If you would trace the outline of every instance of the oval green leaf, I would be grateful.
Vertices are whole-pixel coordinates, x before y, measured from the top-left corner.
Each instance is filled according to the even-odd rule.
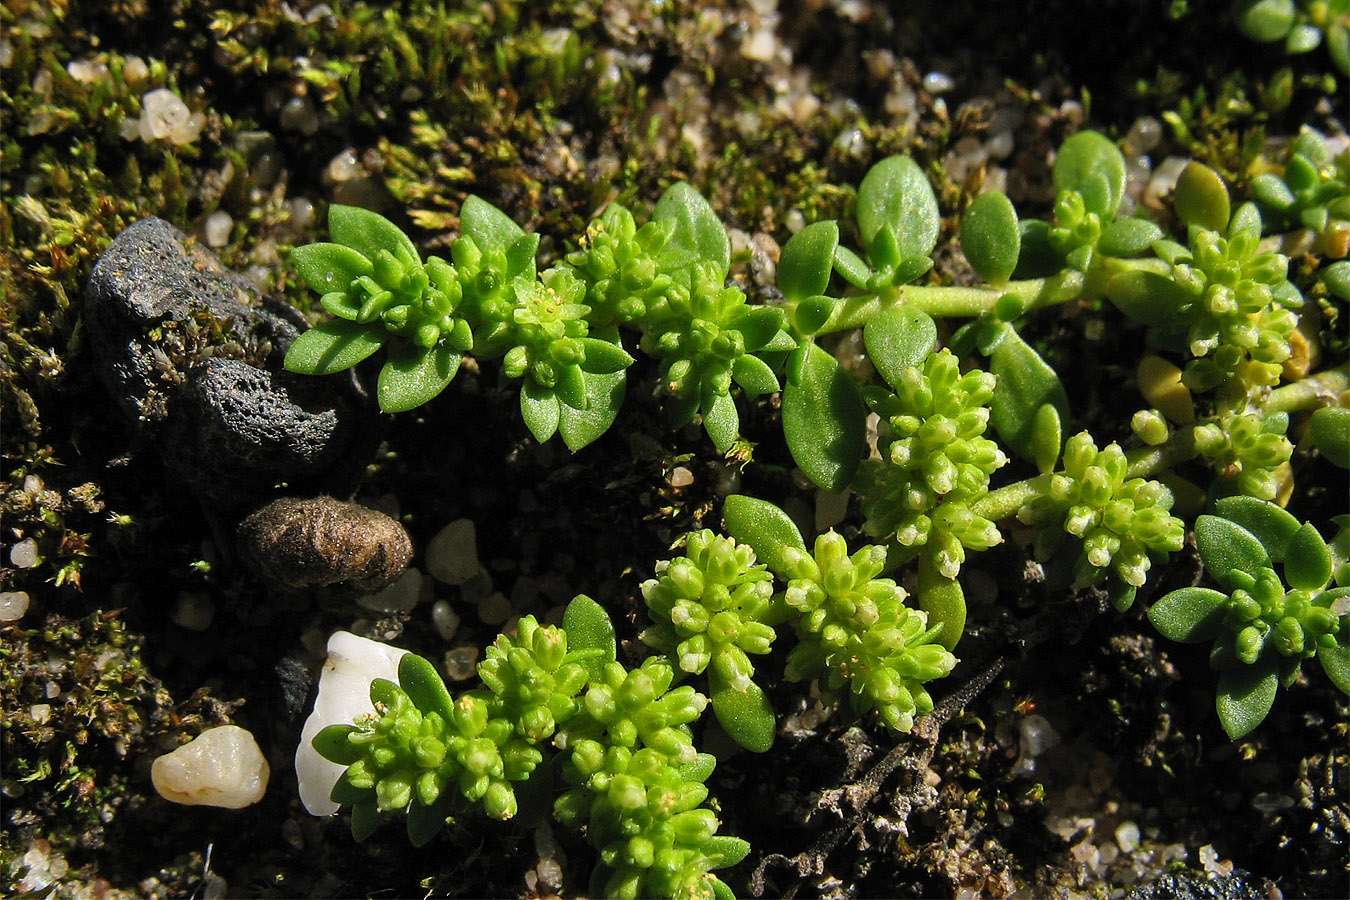
[[[718,452],[724,454],[729,450],[739,434],[739,416],[735,402],[729,394],[718,394],[715,399],[711,408],[706,408],[702,410],[704,428]]]
[[[597,679],[601,674],[605,665],[617,659],[617,642],[615,629],[607,611],[587,595],[579,594],[569,603],[564,612],[562,624],[566,636],[569,653],[597,649],[603,652],[599,655],[588,656],[579,661],[587,670],[591,680]]]
[[[833,219],[809,224],[791,237],[783,247],[777,269],[777,284],[784,297],[791,302],[798,302],[813,296],[824,294],[830,280],[836,248],[839,242],[838,224]]]
[[[1225,731],[1231,739],[1236,740],[1251,732],[1264,720],[1272,706],[1279,686],[1278,665],[1274,659],[1258,661],[1251,665],[1237,665],[1225,669],[1220,676],[1216,697],[1216,710]]]
[[[313,375],[325,375],[351,368],[377,351],[389,336],[381,324],[362,325],[345,319],[335,319],[320,323],[297,337],[285,354],[284,367],[289,371]]]
[[[1138,255],[1149,249],[1153,242],[1165,236],[1162,229],[1154,223],[1140,218],[1131,217],[1118,219],[1110,223],[1103,229],[1097,244],[1098,251],[1108,257],[1125,258]]]
[[[480,250],[507,253],[515,242],[525,234],[524,230],[504,212],[489,202],[475,195],[469,195],[461,206],[460,217],[460,229],[462,235],[470,237]]]
[[[343,766],[348,766],[360,759],[363,754],[362,748],[351,744],[347,739],[348,735],[359,730],[352,724],[334,724],[321,729],[311,740],[312,747],[325,759]]]
[[[937,345],[937,326],[933,319],[921,309],[911,306],[892,307],[884,309],[871,318],[864,328],[864,343],[872,364],[894,390],[899,387],[904,371],[910,367],[920,367]]]
[[[1297,590],[1316,591],[1324,587],[1331,579],[1333,564],[1331,551],[1321,536],[1311,523],[1305,523],[1287,544],[1284,561],[1284,577],[1289,586]]]
[[[1060,145],[1052,170],[1052,179],[1057,192],[1077,191],[1092,194],[1106,192],[1101,201],[1104,205],[1098,212],[1106,219],[1113,218],[1123,196],[1126,182],[1126,168],[1123,155],[1113,142],[1101,133],[1091,130],[1079,132]]]
[[[672,230],[658,258],[662,269],[672,274],[686,273],[696,260],[714,264],[718,281],[724,279],[729,269],[730,247],[726,229],[706,199],[690,183],[679,181],[672,184],[659,199],[653,211],[652,221],[668,223]]]
[[[1235,570],[1254,575],[1259,568],[1270,566],[1272,561],[1261,542],[1250,532],[1229,520],[1213,515],[1201,515],[1197,520],[1194,528],[1197,547],[1208,574],[1223,587],[1230,587],[1230,573]]]
[[[430,661],[416,654],[408,653],[400,658],[398,665],[399,684],[418,709],[424,713],[436,712],[446,724],[453,721],[454,702],[441,675]]]
[[[1126,270],[1111,277],[1106,284],[1105,295],[1123,313],[1136,321],[1146,325],[1161,325],[1175,320],[1178,310],[1193,299],[1181,286],[1171,279],[1161,274],[1144,270]]]
[[[992,351],[989,370],[998,377],[991,406],[990,422],[1004,442],[1021,458],[1034,462],[1041,462],[1047,457],[1048,443],[1038,431],[1055,421],[1040,410],[1047,404],[1057,412],[1061,434],[1063,422],[1068,419],[1068,398],[1058,375],[1015,330],[1008,328],[1004,337]]]
[[[398,260],[408,266],[420,265],[420,256],[410,238],[397,226],[382,215],[363,208],[334,204],[329,209],[328,221],[330,236],[334,242],[350,248],[368,260],[375,260],[380,250],[387,250]]]
[[[1219,633],[1228,606],[1229,596],[1219,591],[1201,587],[1190,587],[1173,591],[1163,597],[1150,608],[1147,614],[1150,621],[1163,636],[1171,640],[1184,643],[1200,642],[1214,639]]]
[[[1239,30],[1250,39],[1260,42],[1272,42],[1285,39],[1292,28],[1295,20],[1296,10],[1294,0],[1238,0],[1233,9],[1236,24]]]
[[[967,260],[982,279],[997,287],[1001,287],[1008,281],[1017,265],[1021,247],[1021,235],[1015,209],[1007,196],[999,191],[988,191],[978,196],[971,204],[962,218],[959,231],[960,243]]]
[[[759,562],[765,564],[771,572],[785,580],[790,578],[789,569],[784,558],[783,550],[792,549],[804,555],[808,552],[798,527],[789,516],[778,507],[766,501],[745,495],[730,495],[724,502],[722,513],[726,531],[740,543],[750,546],[754,551]]]
[[[832,356],[814,344],[807,344],[795,350],[788,367],[789,375],[783,392],[782,417],[784,433],[793,459],[812,482],[830,492],[841,492],[851,481],[861,460],[865,442],[867,411],[857,384]]]
[[[319,293],[345,292],[352,281],[373,271],[373,266],[368,258],[350,247],[334,243],[316,243],[297,247],[292,251],[289,258],[292,266],[309,287]]]
[[[757,684],[750,682],[745,691],[740,691],[723,683],[711,666],[709,672],[711,702],[715,716],[729,736],[745,749],[760,753],[765,752],[772,746],[776,731],[776,717],[766,694]]]
[[[940,226],[940,213],[934,192],[924,172],[911,157],[896,155],[882,160],[872,167],[864,177],[858,189],[856,218],[864,245],[870,249],[873,240],[884,224],[888,225],[893,233],[899,258],[906,259],[930,256],[935,245]]]
[[[1350,408],[1340,407],[1323,407],[1313,412],[1309,424],[1309,432],[1314,444],[1323,457],[1343,469],[1350,469]]]
[[[949,651],[954,649],[962,636],[967,615],[967,608],[962,587],[957,580],[946,578],[931,561],[931,554],[920,552],[917,587],[917,601],[920,608],[927,614],[929,627],[941,624],[942,628],[936,640]]]
[[[732,368],[732,375],[737,384],[741,386],[749,397],[772,393],[778,391],[780,386],[777,377],[767,363],[755,356],[747,353],[737,358]]]
[[[587,404],[584,409],[561,404],[558,431],[569,450],[575,453],[606,433],[616,419],[626,394],[626,370],[605,374],[587,374],[584,384]]]
[[[397,350],[391,351],[377,378],[377,401],[382,411],[392,413],[410,410],[428,402],[444,390],[457,372],[463,355],[442,344],[426,349],[406,344]]]
[[[1227,187],[1222,178],[1212,169],[1192,159],[1184,168],[1177,181],[1173,194],[1174,209],[1178,217],[1187,224],[1221,232],[1227,225],[1231,216],[1231,206]]]
[[[1302,523],[1283,508],[1273,503],[1252,497],[1236,495],[1216,500],[1215,513],[1243,528],[1257,538],[1273,562],[1283,561],[1290,542],[1302,527]]]
[[[537,442],[543,444],[556,433],[561,415],[561,403],[553,390],[539,385],[532,378],[525,378],[521,385],[519,401],[523,421]]]

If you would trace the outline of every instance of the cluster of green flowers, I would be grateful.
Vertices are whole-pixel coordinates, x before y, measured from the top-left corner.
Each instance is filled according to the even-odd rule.
[[[825,673],[824,686],[833,691],[848,687],[851,704],[857,712],[873,711],[886,727],[899,731],[910,731],[914,717],[932,711],[933,702],[923,683],[949,674],[958,660],[937,641],[941,625],[929,627],[925,613],[905,607],[906,592],[891,579],[878,577],[886,566],[886,548],[870,544],[849,556],[845,539],[831,530],[816,539],[813,556],[791,547],[784,548],[784,569],[790,579],[784,597],[786,605],[800,614],[796,624],[800,641],[789,655],[785,671],[790,680],[801,680]]]
[[[1301,294],[1287,281],[1288,257],[1260,247],[1262,223],[1255,204],[1243,204],[1234,214],[1225,233],[1192,225],[1188,247],[1172,241],[1156,241],[1153,248],[1170,267],[1170,279],[1178,290],[1176,329],[1184,329],[1185,344],[1194,359],[1185,367],[1184,383],[1194,391],[1207,391],[1235,378],[1246,385],[1271,386],[1279,382],[1283,362],[1290,355],[1289,338],[1298,326],[1295,310],[1304,303]]]
[[[649,221],[639,228],[632,213],[620,204],[611,204],[588,228],[580,249],[566,256],[567,262],[576,269],[587,285],[587,299],[591,307],[590,322],[598,328],[641,321],[646,315],[649,304],[664,296],[674,283],[671,276],[661,271],[659,257],[671,230],[665,222]]]
[[[440,828],[450,810],[451,784],[468,801],[479,802],[491,818],[508,819],[517,813],[517,801],[512,784],[526,780],[544,759],[538,744],[553,735],[557,722],[569,720],[577,708],[575,697],[587,681],[587,669],[566,658],[566,637],[557,627],[542,627],[530,616],[520,619],[516,636],[500,635],[478,668],[488,689],[467,692],[454,701],[430,662],[409,653],[399,663],[399,684],[380,679],[372,683],[371,698],[377,712],[355,725],[332,725],[317,736],[315,745],[325,757],[348,767],[333,794],[334,801],[354,804],[353,832],[373,829],[377,813],[409,809],[408,829],[416,844],[424,843]]]
[[[1275,500],[1280,488],[1278,471],[1291,457],[1294,448],[1286,436],[1289,418],[1285,413],[1262,414],[1258,411],[1239,414],[1219,415],[1215,420],[1195,426],[1193,430],[1194,441],[1197,451],[1211,463],[1217,471],[1223,494],[1234,493],[1266,500]]]
[[[984,550],[1003,540],[996,524],[971,512],[967,505],[987,493],[991,474],[1009,461],[997,444],[983,435],[988,425],[996,378],[976,368],[961,374],[957,358],[947,349],[928,355],[921,367],[909,366],[901,372],[894,393],[880,388],[864,392],[865,399],[879,416],[878,447],[882,459],[863,461],[856,485],[862,496],[867,533],[877,538],[894,534],[901,546],[926,549],[944,577],[954,578],[965,558],[965,549]]]
[[[618,898],[653,897],[709,898],[729,893],[710,870],[737,863],[750,849],[742,839],[716,835],[719,822],[713,811],[703,806],[709,792],[703,783],[713,769],[713,757],[696,752],[688,725],[702,715],[708,699],[688,685],[671,689],[676,672],[662,657],[652,657],[631,672],[615,661],[607,664],[586,692],[580,713],[560,732],[557,744],[569,752],[562,768],[563,779],[572,787],[557,799],[554,810],[562,823],[584,828],[602,858],[591,884],[600,895]]]
[[[1081,584],[1100,583],[1110,572],[1130,589],[1144,585],[1151,564],[1150,553],[1165,556],[1182,548],[1185,535],[1184,523],[1169,513],[1174,499],[1170,490],[1157,481],[1127,477],[1128,465],[1124,452],[1115,442],[1100,450],[1088,433],[1082,432],[1066,441],[1062,471],[1039,477],[1041,489],[1016,513],[1019,521],[1039,526],[1037,533],[1037,555],[1046,559],[1054,553],[1067,533],[1081,540],[1082,550],[1077,563],[1077,579]],[[1133,590],[1124,595],[1132,602]]]
[[[701,674],[711,665],[719,681],[744,692],[755,673],[748,654],[761,655],[768,653],[777,632],[767,622],[773,606],[773,577],[765,565],[756,565],[754,549],[706,529],[686,535],[686,555],[657,565],[657,577],[642,583],[641,590],[654,624],[642,632],[643,641],[671,658],[684,673]]]
[[[724,283],[724,275],[716,264],[700,261],[693,263],[690,285],[676,284],[649,308],[640,349],[658,359],[670,419],[679,426],[701,412],[706,430],[720,453],[728,450],[739,432],[739,416],[730,393],[733,380],[750,396],[776,391],[780,387],[776,373],[755,353],[793,348],[792,339],[783,331],[784,315],[780,308],[748,305],[743,290]]]

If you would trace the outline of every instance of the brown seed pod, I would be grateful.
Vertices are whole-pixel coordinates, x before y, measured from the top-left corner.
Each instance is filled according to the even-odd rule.
[[[395,580],[405,570],[412,557],[412,543],[406,531],[397,521],[382,513],[360,505],[324,496],[309,498],[280,498],[253,512],[240,523],[235,534],[241,558],[250,569],[267,581],[282,587],[299,589],[347,583],[362,591],[376,591]]]

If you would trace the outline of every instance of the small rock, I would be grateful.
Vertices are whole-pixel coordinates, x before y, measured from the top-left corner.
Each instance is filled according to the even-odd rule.
[[[8,592],[0,592],[0,622],[11,622],[20,620],[28,610],[30,603],[30,595],[24,591],[10,591]]]
[[[327,660],[320,676],[318,692],[312,713],[305,721],[295,756],[295,765],[302,802],[312,816],[327,816],[337,812],[340,806],[329,799],[330,792],[346,767],[323,758],[312,746],[312,739],[325,727],[336,724],[353,724],[358,718],[375,712],[369,694],[372,681],[381,678],[397,682],[398,662],[408,652],[346,632],[336,632],[329,639]]]
[[[257,803],[264,796],[269,776],[268,764],[251,733],[237,726],[225,725],[203,731],[198,737],[152,763],[151,776],[156,791],[168,801],[186,805],[202,805],[236,809]]]
[[[164,220],[149,218],[132,223],[117,236],[92,270],[85,288],[85,325],[101,377],[125,419],[135,429],[138,446],[155,444],[171,468],[214,509],[236,509],[256,501],[263,493],[284,482],[303,492],[347,493],[361,476],[374,444],[375,406],[346,381],[293,375],[282,368],[285,351],[306,325],[302,317],[288,305],[266,299],[250,281],[225,269],[213,254]]]
[[[475,526],[472,520],[465,518],[450,523],[440,530],[429,542],[426,551],[426,563],[429,573],[441,583],[458,586],[470,580],[482,570],[477,551]]]
[[[386,614],[407,612],[413,609],[420,599],[423,582],[422,572],[415,568],[405,570],[399,578],[376,593],[364,595],[357,600],[358,604],[364,608],[372,611]]]
[[[363,591],[376,592],[395,581],[403,573],[412,557],[412,541],[399,523],[383,513],[329,497],[281,498],[248,515],[237,527],[236,538],[241,559],[255,574],[282,588],[301,589],[347,583]]]

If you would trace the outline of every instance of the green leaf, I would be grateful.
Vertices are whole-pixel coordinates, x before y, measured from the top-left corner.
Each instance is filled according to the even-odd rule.
[[[705,198],[687,182],[677,181],[666,190],[658,201],[653,212],[652,220],[669,224],[672,228],[669,238],[658,256],[658,263],[662,270],[674,274],[685,273],[696,260],[714,264],[718,281],[724,280],[729,269],[730,245],[725,227]]]
[[[328,221],[330,236],[334,242],[350,248],[369,261],[373,261],[381,250],[386,250],[406,266],[420,265],[420,256],[410,238],[396,225],[380,214],[358,207],[335,204],[329,207]]]
[[[812,296],[824,294],[830,280],[836,247],[839,243],[839,227],[834,220],[814,222],[792,236],[782,248],[777,269],[777,286],[788,301],[799,302]]]
[[[1233,9],[1236,24],[1239,30],[1250,39],[1260,42],[1272,42],[1285,39],[1292,28],[1295,20],[1296,10],[1294,0],[1238,0]]]
[[[1350,469],[1350,408],[1342,407],[1323,407],[1313,413],[1309,422],[1309,433],[1314,444],[1323,457],[1343,469]]]
[[[1230,574],[1235,570],[1254,575],[1258,569],[1270,566],[1272,561],[1260,541],[1250,532],[1229,520],[1213,515],[1200,515],[1194,526],[1197,547],[1208,574],[1222,586],[1226,588],[1231,587]]]
[[[1293,207],[1297,202],[1297,198],[1282,179],[1274,173],[1263,173],[1254,177],[1249,186],[1249,190],[1253,198],[1261,205],[1278,212],[1283,212]]]
[[[351,745],[347,739],[348,735],[359,730],[352,724],[334,724],[324,728],[312,738],[311,745],[323,758],[335,763],[346,766],[350,765],[362,756],[361,748]]]
[[[589,374],[610,374],[624,370],[634,362],[634,358],[617,343],[593,337],[583,337],[577,339],[585,354],[582,369]]]
[[[600,437],[611,427],[622,405],[626,392],[626,374],[623,370],[607,374],[588,374],[585,379],[587,406],[585,410],[562,404],[558,430],[566,446],[575,453]]]
[[[884,309],[871,318],[864,327],[864,343],[872,364],[894,390],[899,388],[904,371],[911,367],[920,367],[937,345],[937,327],[932,318],[920,308],[909,306],[893,306]]]
[[[960,243],[967,260],[982,279],[998,288],[1004,285],[1012,275],[1020,256],[1021,236],[1016,211],[1007,196],[999,191],[988,191],[978,196],[971,204],[962,218],[959,231]]]
[[[1342,260],[1331,264],[1322,271],[1320,279],[1330,293],[1342,300],[1350,302],[1350,261]]]
[[[454,702],[441,675],[430,661],[416,654],[408,653],[399,659],[398,672],[399,684],[417,708],[425,714],[435,712],[447,723],[453,721]]]
[[[1252,534],[1261,543],[1272,562],[1282,562],[1290,542],[1303,526],[1298,519],[1281,507],[1273,503],[1248,496],[1235,495],[1217,500],[1215,504],[1216,514],[1234,523]]]
[[[763,690],[751,681],[745,691],[740,691],[724,683],[711,666],[709,670],[710,698],[715,716],[729,736],[741,746],[753,752],[765,752],[773,745],[776,729],[776,721],[773,709]]]
[[[536,268],[535,261],[540,239],[539,235],[531,233],[524,233],[512,241],[505,252],[508,272],[512,273],[518,278],[533,280],[536,276]]]
[[[744,859],[750,851],[751,845],[743,839],[730,835],[714,835],[706,840],[699,849],[714,860],[709,863],[708,869],[717,869],[736,865]]]
[[[335,319],[320,323],[297,337],[286,353],[284,367],[289,371],[313,375],[325,375],[351,368],[378,350],[390,336],[381,324],[362,325],[343,319]]]
[[[1250,665],[1239,665],[1227,668],[1221,673],[1216,696],[1216,710],[1225,731],[1231,739],[1236,740],[1251,732],[1264,720],[1272,706],[1279,686],[1278,663],[1273,659],[1265,659]]]
[[[361,842],[370,837],[379,825],[380,817],[377,803],[373,798],[353,804],[351,818],[351,829],[354,841]]]
[[[1305,523],[1288,543],[1285,553],[1284,566],[1284,578],[1288,585],[1296,590],[1317,591],[1324,587],[1331,579],[1333,565],[1331,552],[1324,540],[1311,523]]]
[[[791,324],[800,335],[812,335],[820,331],[827,323],[839,301],[828,296],[818,295],[804,299],[791,308]]]
[[[752,354],[747,353],[737,358],[732,368],[732,375],[735,380],[746,392],[747,396],[753,397],[778,391],[780,387],[777,377],[767,363]]]
[[[1029,279],[1050,277],[1064,269],[1064,259],[1052,246],[1049,240],[1050,223],[1036,219],[1019,220],[1020,250],[1017,264],[1012,274],[1012,278]]]
[[[718,452],[725,454],[731,447],[739,433],[739,416],[735,403],[730,394],[718,394],[715,399],[711,408],[703,410],[703,425]]]
[[[1126,270],[1110,277],[1105,288],[1106,297],[1123,313],[1136,321],[1146,325],[1161,325],[1175,320],[1179,309],[1192,299],[1184,289],[1169,277],[1158,273],[1142,270]]]
[[[1028,450],[1030,459],[1042,474],[1052,472],[1058,461],[1063,445],[1063,423],[1059,409],[1051,403],[1043,403],[1033,414]]]
[[[335,783],[330,793],[329,799],[333,802],[342,805],[353,805],[368,801],[373,802],[375,797],[374,787],[357,787],[353,785],[348,777],[348,773],[344,771]]]
[[[463,354],[452,350],[442,343],[428,349],[406,344],[391,352],[380,372],[377,381],[377,399],[381,410],[392,413],[406,411],[422,405],[441,393],[457,373]]]
[[[788,376],[782,399],[782,419],[784,434],[793,459],[812,482],[830,492],[840,492],[851,482],[861,460],[865,442],[867,410],[856,382],[830,354],[813,344],[806,344],[795,350],[788,364]]]
[[[1147,615],[1154,626],[1164,637],[1177,642],[1189,643],[1213,640],[1220,632],[1229,601],[1228,595],[1212,589],[1200,587],[1189,587],[1173,591],[1163,597],[1150,608]]]
[[[522,418],[537,442],[543,444],[556,433],[561,415],[561,403],[552,389],[541,386],[531,378],[525,378],[522,382],[520,392],[520,406]]]
[[[1335,687],[1343,693],[1350,695],[1350,644],[1339,642],[1335,648],[1319,648],[1317,655],[1319,663]],[[1343,624],[1342,633],[1346,629]]]
[[[765,564],[776,576],[788,581],[791,576],[784,554],[784,550],[791,549],[809,555],[800,531],[791,518],[774,504],[746,495],[737,494],[726,497],[722,512],[726,531],[740,543],[750,546],[754,551],[759,562]]]
[[[1105,221],[1113,218],[1123,196],[1126,182],[1126,168],[1123,155],[1112,141],[1100,133],[1091,130],[1079,132],[1060,145],[1052,170],[1052,179],[1057,192],[1079,191],[1087,195],[1097,191],[1105,190],[1101,208],[1096,210]]]
[[[896,155],[882,160],[873,166],[864,177],[858,189],[856,216],[864,246],[869,248],[883,225],[889,226],[894,235],[899,258],[908,259],[930,256],[936,244],[941,218],[936,198],[927,177],[917,163],[910,157]]]
[[[781,307],[755,306],[745,306],[731,321],[727,327],[743,333],[746,351],[757,351],[768,345],[783,327],[785,320],[785,314]]]
[[[1108,257],[1121,258],[1136,256],[1149,249],[1152,243],[1164,236],[1162,229],[1153,222],[1140,218],[1130,217],[1115,220],[1104,227],[1097,243],[1098,251]]]
[[[998,377],[991,408],[990,422],[1004,442],[1022,458],[1035,462],[1043,462],[1047,456],[1046,434],[1038,435],[1038,426],[1042,431],[1055,420],[1039,410],[1047,404],[1055,409],[1060,424],[1068,419],[1068,401],[1066,393],[1057,373],[1009,326],[1004,339],[995,347],[990,359],[990,371]]]
[[[409,804],[406,824],[409,841],[413,847],[422,847],[429,843],[444,826],[451,813],[454,797],[453,793],[448,789],[443,791],[436,801],[428,807],[416,802]]]
[[[845,246],[841,245],[836,247],[834,255],[834,268],[836,272],[853,286],[862,289],[866,289],[874,273],[862,258]]]
[[[1177,181],[1173,194],[1174,209],[1178,217],[1187,224],[1220,232],[1227,226],[1231,216],[1231,208],[1227,186],[1216,171],[1192,159],[1184,168]]]
[[[577,594],[565,609],[562,624],[566,636],[569,653],[590,650],[601,650],[601,655],[588,656],[579,660],[579,664],[587,669],[591,681],[599,678],[605,665],[617,659],[617,646],[616,633],[609,613],[588,595]]]
[[[686,763],[675,761],[670,764],[679,774],[682,781],[696,783],[704,783],[715,769],[717,760],[713,753],[696,753],[694,760]]]
[[[461,234],[471,238],[480,250],[486,252],[495,250],[506,254],[514,242],[525,234],[524,230],[499,208],[475,195],[469,195],[461,206],[460,223]]]
[[[953,651],[963,634],[967,611],[963,590],[959,582],[945,577],[932,562],[930,553],[921,552],[919,558],[918,580],[916,593],[919,607],[927,614],[929,627],[941,624],[942,628],[936,642]]]
[[[315,243],[295,248],[289,256],[290,264],[311,289],[321,294],[345,292],[354,279],[373,273],[373,266],[369,259],[350,247],[334,243]]]

